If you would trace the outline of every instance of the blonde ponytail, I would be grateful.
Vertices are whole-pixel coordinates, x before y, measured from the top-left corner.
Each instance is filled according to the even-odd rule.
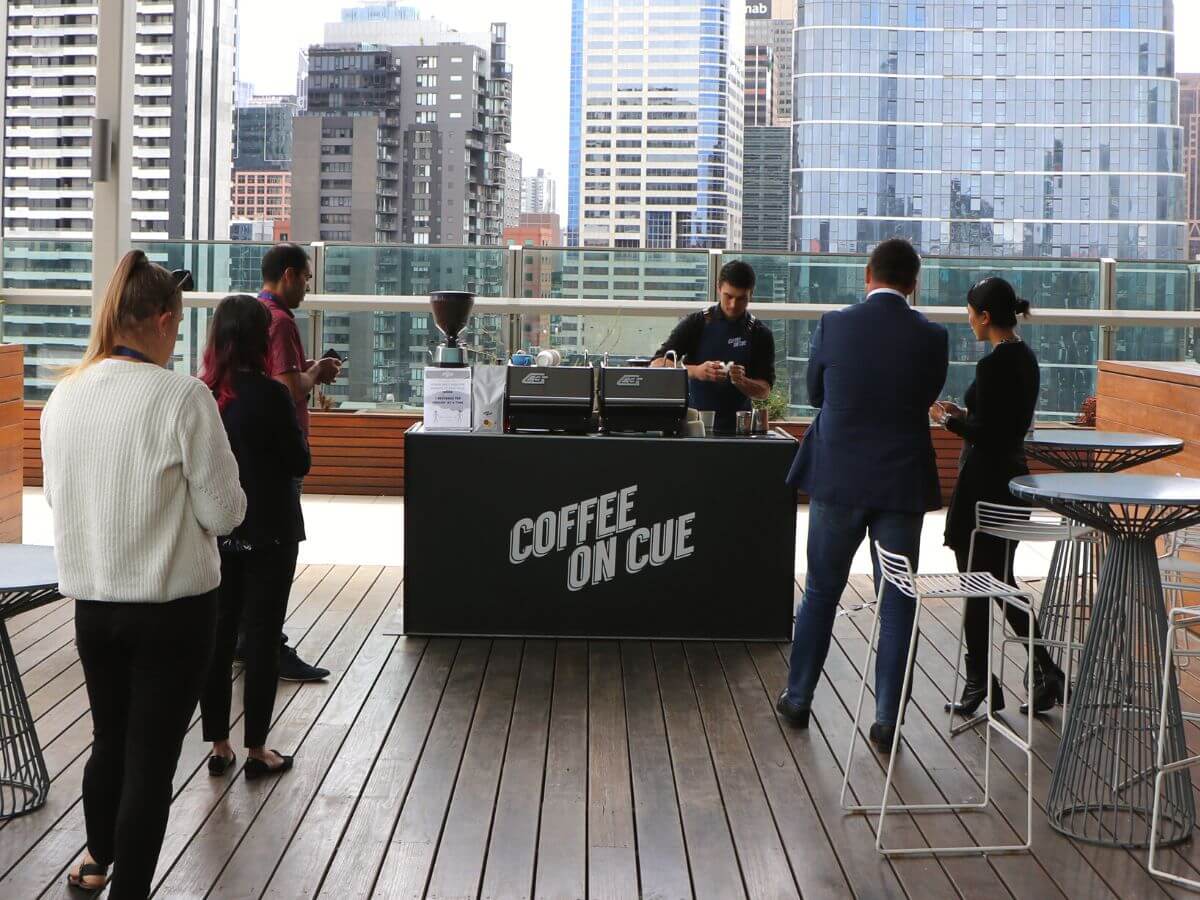
[[[178,312],[182,307],[182,293],[175,279],[168,270],[151,262],[142,250],[131,250],[122,257],[112,275],[101,303],[94,312],[89,344],[80,362],[66,371],[68,375],[75,374],[111,355],[120,334],[138,331],[152,318],[165,312]]]

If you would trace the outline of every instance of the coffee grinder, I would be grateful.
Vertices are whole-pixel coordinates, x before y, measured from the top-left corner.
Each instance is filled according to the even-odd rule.
[[[433,366],[439,368],[468,368],[467,349],[460,345],[458,338],[468,321],[476,296],[468,291],[434,291],[430,296],[433,319],[437,327],[446,340],[436,346],[432,355]]]

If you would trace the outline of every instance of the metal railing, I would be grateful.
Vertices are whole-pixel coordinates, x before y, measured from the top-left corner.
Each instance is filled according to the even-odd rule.
[[[813,321],[861,297],[865,256],[610,248],[377,246],[321,243],[310,245],[315,284],[299,315],[310,352],[332,345],[350,356],[347,378],[329,390],[334,405],[400,407],[419,405],[426,348],[439,339],[429,315],[428,292],[438,289],[471,289],[478,295],[468,338],[483,360],[500,360],[517,347],[558,347],[569,357],[608,352],[618,358],[652,352],[677,318],[709,302],[720,266],[734,257],[748,260],[759,273],[753,311],[773,328],[777,347],[777,384],[795,416],[807,413],[803,374]],[[1093,387],[1098,359],[1191,359],[1200,313],[1195,307],[1197,266],[1191,263],[1081,259],[929,257],[914,302],[928,318],[950,325],[953,361],[948,395],[961,396],[980,351],[967,331],[964,306],[967,287],[984,274],[1002,274],[1035,303],[1035,311],[1024,332],[1043,363],[1043,416],[1071,417]],[[7,302],[7,338],[28,344],[27,374],[34,400],[47,386],[40,369],[68,359],[85,344],[92,293],[88,273],[75,270],[86,257],[87,242],[5,242],[0,291]],[[171,268],[191,268],[202,291],[186,295],[187,315],[177,365],[194,372],[202,349],[209,311],[227,293],[257,289],[259,261],[269,245],[234,242],[165,242],[142,245],[151,256]],[[75,288],[40,286],[74,282]]]

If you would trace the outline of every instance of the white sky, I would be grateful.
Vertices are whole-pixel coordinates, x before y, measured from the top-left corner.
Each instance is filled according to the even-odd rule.
[[[512,150],[522,155],[525,175],[542,167],[559,180],[560,214],[565,215],[569,108],[570,0],[400,0],[419,8],[424,18],[436,18],[464,31],[484,31],[492,21],[508,22],[509,59],[514,69]],[[321,41],[324,22],[338,20],[341,7],[360,5],[349,0],[239,0],[242,79],[253,83],[259,93],[289,93],[295,90],[297,52],[301,48]],[[1177,72],[1200,72],[1200,0],[1175,0]]]

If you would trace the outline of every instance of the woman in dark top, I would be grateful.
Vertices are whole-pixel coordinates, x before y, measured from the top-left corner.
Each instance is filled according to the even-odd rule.
[[[982,279],[968,293],[968,318],[977,340],[990,344],[993,351],[977,363],[975,380],[964,395],[965,410],[945,400],[931,408],[931,418],[964,439],[957,484],[947,513],[945,543],[954,550],[960,572],[967,570],[977,502],[984,501],[1014,506],[1024,505],[1009,492],[1010,479],[1028,474],[1023,443],[1031,425],[1041,385],[1037,357],[1016,333],[1017,317],[1029,314],[1030,303],[1018,298],[1012,286],[1000,277]],[[961,700],[946,707],[969,718],[987,695],[989,607],[985,598],[967,600],[964,618],[967,676]],[[1043,646],[1035,646],[1033,703],[1035,713],[1050,711],[1063,697],[1063,675]],[[1017,543],[982,534],[976,538],[971,570],[989,572],[1000,580],[1010,579]],[[1014,631],[1023,638],[1028,634],[1029,616],[1005,604],[1007,618]],[[1004,699],[997,680],[993,690],[994,710],[1003,709]],[[1035,638],[1040,637],[1034,621]]]
[[[248,501],[244,522],[220,543],[221,575],[216,640],[211,667],[201,701],[204,739],[214,744],[207,764],[211,775],[222,776],[236,761],[229,743],[232,662],[240,624],[243,628],[245,740],[248,756],[244,772],[248,779],[283,773],[292,767],[292,758],[265,748],[273,712],[279,664],[280,636],[297,561],[298,543],[305,538],[298,483],[310,467],[310,454],[287,389],[266,374],[270,315],[255,297],[237,295],[224,298],[213,316],[201,377],[216,396],[228,438],[239,465],[240,481]]]

